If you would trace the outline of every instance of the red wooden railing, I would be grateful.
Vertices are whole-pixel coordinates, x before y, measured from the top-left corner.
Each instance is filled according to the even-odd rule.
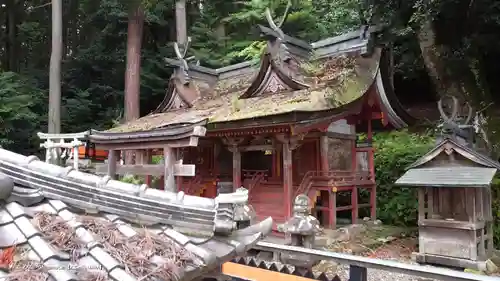
[[[300,194],[301,194],[309,190],[313,183],[312,177],[316,171],[308,171],[304,176],[299,186],[295,192],[293,197],[292,200]]]
[[[267,170],[242,170],[243,172],[243,176],[246,187],[250,193],[251,190],[265,180],[267,176]]]
[[[333,170],[329,171],[308,171],[304,176],[301,183],[297,189],[294,194],[294,198],[298,195],[302,193],[307,195],[315,182],[321,180],[329,182],[329,185],[341,186],[356,185],[368,185],[374,183],[374,178],[370,172],[355,172],[343,170]]]

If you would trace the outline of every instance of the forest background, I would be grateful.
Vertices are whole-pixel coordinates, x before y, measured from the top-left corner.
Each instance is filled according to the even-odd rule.
[[[51,49],[51,5],[57,2],[62,4],[61,132],[78,132],[90,129],[106,129],[124,120],[124,105],[127,50],[127,40],[135,39],[142,45],[136,59],[140,62],[140,79],[136,80],[138,84],[129,88],[127,95],[138,95],[140,99],[140,115],[149,114],[161,101],[172,70],[164,61],[164,57],[175,57],[172,44],[176,39],[175,0],[0,0],[0,146],[25,154],[40,153],[36,132],[47,132],[49,96],[49,69]],[[500,103],[500,80],[496,77],[500,70],[500,1],[490,0],[303,0],[294,2],[282,28],[286,34],[309,42],[355,30],[366,24],[383,26],[378,41],[394,49],[395,75],[394,79],[395,89],[400,100],[424,121],[417,130],[376,134],[376,166],[379,191],[379,215],[387,224],[414,225],[416,220],[415,195],[412,190],[394,187],[392,183],[402,172],[404,167],[430,148],[433,142],[432,131],[435,127],[435,100],[447,94],[452,94],[467,100],[485,115],[487,121],[486,130],[494,152],[499,152],[496,144],[500,143],[500,120],[498,110]],[[268,6],[275,15],[282,15],[288,1],[253,0],[245,1],[211,0],[188,0],[186,4],[187,32],[193,42],[187,55],[193,55],[203,66],[220,67],[250,59],[258,59],[264,44],[256,28],[257,23],[265,24],[264,11]],[[495,186],[494,210],[497,217],[496,244],[500,244],[500,188]]]

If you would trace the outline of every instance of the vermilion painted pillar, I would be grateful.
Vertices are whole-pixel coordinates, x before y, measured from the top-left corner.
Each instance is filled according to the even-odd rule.
[[[375,180],[374,162],[374,149],[372,141],[373,140],[372,135],[373,135],[372,128],[372,122],[371,118],[368,123],[367,136],[367,140],[370,145],[371,145],[369,150],[368,153],[368,160],[370,177],[374,180]],[[374,184],[371,189],[370,194],[370,215],[372,220],[376,220],[376,184]]]
[[[293,181],[292,150],[290,146],[289,142],[284,142],[282,147],[283,159],[283,177],[284,199],[284,207],[285,211],[286,219],[290,218],[292,214],[293,190]]]
[[[320,150],[321,166],[321,170],[325,173],[329,171],[329,165],[328,152],[329,154],[328,147],[328,136],[325,135],[320,137]]]
[[[321,170],[326,176],[330,169],[329,164],[329,160],[328,156],[329,152],[328,141],[328,136],[325,135],[320,137],[320,156]],[[328,208],[329,210],[327,214],[327,221],[330,228],[336,228],[336,193],[332,190],[328,190]]]
[[[357,180],[357,175],[356,177],[357,169],[357,157],[356,140],[352,140],[352,164],[351,169],[352,171],[354,184],[353,185],[351,195],[351,207],[352,224],[356,224],[358,219],[359,213],[358,214],[359,209],[358,202],[358,188],[356,184]]]
[[[236,191],[237,188],[241,187],[241,153],[236,145],[235,145],[229,149],[233,152],[233,191]]]

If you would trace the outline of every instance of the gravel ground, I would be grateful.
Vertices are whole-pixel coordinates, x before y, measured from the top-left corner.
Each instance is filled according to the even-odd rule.
[[[414,237],[409,237],[405,236],[386,240],[391,240],[385,244],[377,246],[371,245],[369,239],[379,238],[369,232],[374,228],[380,228],[381,226],[364,226],[360,227],[348,227],[346,231],[330,231],[322,236],[325,243],[323,250],[363,256],[377,259],[381,259],[394,261],[402,263],[418,265],[412,259],[412,252],[417,251],[417,239]],[[438,281],[440,280],[431,279],[383,270],[372,269],[368,268],[368,281]],[[312,269],[315,274],[323,272],[331,279],[336,275],[343,281],[349,280],[349,265],[338,264],[332,261],[323,261]],[[382,234],[381,238],[389,238],[388,236],[392,234],[383,229],[379,229],[377,234]]]
[[[415,249],[415,243],[414,239],[409,238],[384,245],[373,251],[365,253],[364,255],[373,258],[389,260],[410,264],[417,264],[411,260],[411,254]],[[368,281],[434,281],[434,280],[411,275],[396,273],[388,271],[368,268]],[[323,261],[316,269],[327,273],[332,278],[336,273],[342,280],[349,280],[349,266],[332,262]]]
[[[368,281],[425,281],[434,281],[434,279],[428,279],[420,277],[392,272],[388,271],[373,269],[368,269]],[[341,280],[349,280],[349,266],[345,265],[339,265],[337,269],[337,273]]]

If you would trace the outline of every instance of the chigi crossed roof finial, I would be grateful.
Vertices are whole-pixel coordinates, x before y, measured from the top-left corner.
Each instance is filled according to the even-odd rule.
[[[265,16],[271,29],[276,32],[277,36],[275,44],[268,43],[269,52],[272,56],[276,56],[281,48],[284,54],[284,60],[290,59],[289,53],[286,45],[282,44],[285,40],[285,35],[281,28],[288,16],[290,8],[291,8],[292,4],[291,0],[289,0],[283,15],[280,21],[279,21],[277,25],[272,17],[270,9],[266,8],[265,12]]]
[[[181,47],[180,48],[178,42],[174,42],[174,50],[177,57],[180,63],[178,71],[177,76],[181,81],[184,85],[188,84],[190,80],[189,73],[188,75],[189,68],[188,61],[192,60],[196,57],[192,56],[186,58],[187,52],[191,43],[191,37],[188,37],[186,43],[181,45]]]

